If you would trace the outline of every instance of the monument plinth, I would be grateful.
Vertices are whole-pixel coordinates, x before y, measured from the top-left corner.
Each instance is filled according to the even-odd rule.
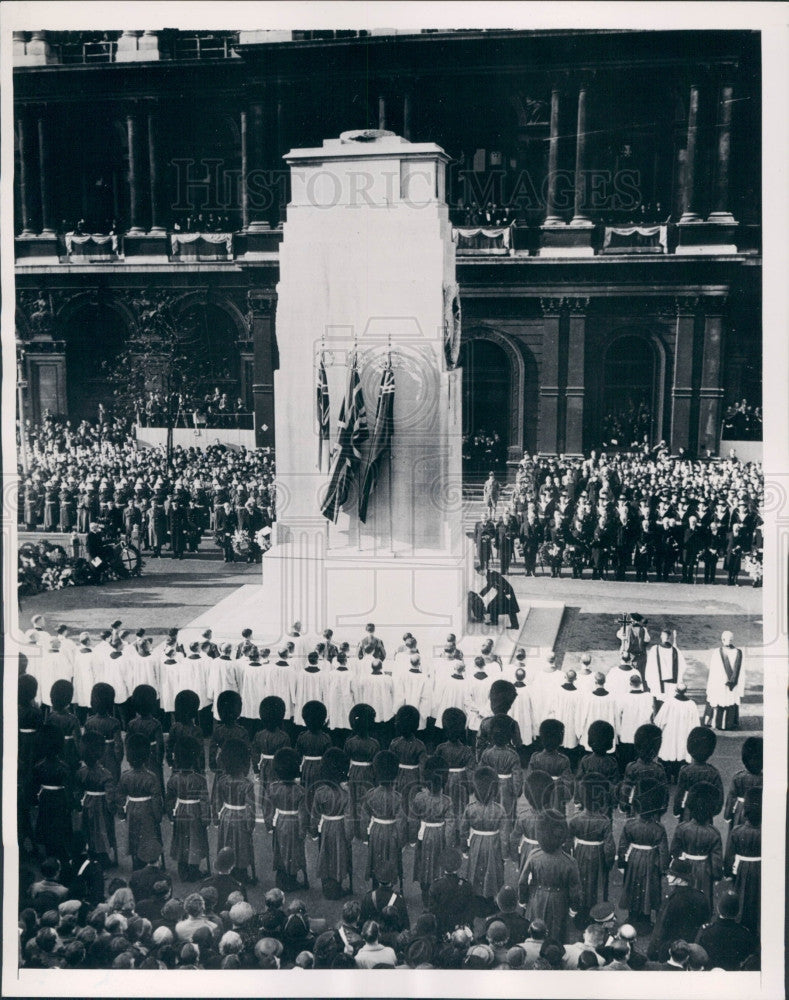
[[[280,366],[275,375],[277,514],[273,545],[263,558],[261,595],[250,624],[259,640],[274,643],[298,619],[310,633],[329,625],[344,637],[361,633],[366,622],[373,621],[385,642],[392,643],[407,629],[417,637],[423,650],[444,640],[448,631],[464,634],[466,594],[473,585],[473,564],[462,528],[461,371],[456,366],[461,332],[452,233],[445,197],[446,154],[434,143],[413,143],[387,132],[362,132],[327,140],[318,148],[292,150],[284,157],[291,169],[291,196],[281,242],[276,328]],[[339,411],[354,360],[362,388],[370,436],[360,444],[361,467],[335,524],[321,513],[330,480],[330,449],[337,448]],[[359,489],[373,434],[381,373],[391,363],[394,377],[391,447],[382,459],[363,524],[358,513]],[[330,407],[330,439],[319,464],[320,441],[315,389],[321,360],[325,368]]]

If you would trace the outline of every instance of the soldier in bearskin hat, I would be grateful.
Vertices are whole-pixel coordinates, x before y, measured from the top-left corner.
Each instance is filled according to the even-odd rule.
[[[162,797],[164,797],[163,762],[164,754],[164,739],[161,725],[154,715],[157,709],[158,701],[156,690],[151,685],[143,684],[137,686],[132,693],[131,704],[136,716],[128,723],[127,733],[140,733],[148,739],[150,750],[148,766],[151,771],[155,773],[160,782]]]
[[[590,909],[601,899],[607,902],[609,873],[614,863],[616,850],[609,813],[611,801],[611,787],[604,778],[594,775],[588,775],[577,783],[577,795],[581,803],[581,810],[569,820],[568,828],[572,841],[571,852],[578,865],[581,887],[581,901],[578,914],[578,926],[585,927]]]
[[[203,749],[202,742],[189,735],[181,735],[173,749],[173,770],[167,784],[165,802],[167,815],[172,819],[173,827],[170,855],[177,863],[179,875],[182,881],[196,881],[206,875],[210,875],[209,854],[207,831],[211,819],[207,783],[204,773]],[[208,871],[204,873],[200,871],[200,863],[205,860]]]
[[[266,827],[273,835],[273,865],[276,875],[276,885],[287,893],[299,888],[310,889],[306,868],[305,839],[308,826],[308,816],[305,789],[298,783],[301,761],[298,751],[284,746],[275,753],[273,764],[275,780],[270,784],[265,804]],[[299,883],[298,878],[300,872],[303,876],[303,882]]]
[[[366,839],[362,815],[362,802],[365,795],[373,786],[373,760],[380,749],[380,744],[369,734],[375,719],[375,710],[369,705],[361,703],[354,706],[349,715],[349,723],[353,734],[345,741],[344,750],[349,759],[349,773],[348,777],[351,812],[353,823],[353,835],[360,839]]]
[[[547,924],[549,937],[561,942],[568,941],[568,924],[570,915],[578,911],[583,899],[577,861],[562,850],[568,835],[567,821],[562,813],[549,808],[537,817],[537,834],[538,846],[530,852],[519,879],[519,898],[526,907],[526,915],[529,920],[541,919]]]
[[[693,785],[688,792],[686,806],[690,813],[690,819],[678,824],[671,842],[670,856],[691,861],[692,865],[690,884],[704,893],[713,902],[713,884],[723,877],[723,852],[721,835],[712,822],[716,809],[720,811],[721,791],[715,784],[703,781]]]
[[[148,767],[151,751],[150,741],[141,731],[127,735],[126,754],[131,769],[123,773],[116,787],[115,805],[118,816],[126,821],[128,835],[127,848],[134,870],[145,867],[145,862],[138,854],[139,847],[144,843],[156,840],[162,853],[161,823],[163,812],[163,800],[159,779]]]
[[[724,792],[722,780],[718,769],[707,762],[716,748],[717,738],[713,731],[703,726],[697,726],[690,731],[687,738],[687,753],[692,758],[691,762],[682,766],[679,771],[673,809],[674,814],[684,819],[689,819],[688,799],[691,789],[697,784],[704,782],[713,785],[718,791],[718,797],[715,801],[713,815],[717,815],[722,810],[724,802]]]
[[[365,878],[372,880],[374,889],[378,884],[381,872],[390,865],[394,866],[402,887],[403,872],[402,865],[402,850],[407,840],[407,825],[401,797],[395,787],[399,769],[398,757],[389,751],[379,751],[373,761],[373,769],[376,785],[365,794],[361,804],[361,820],[368,848]]]
[[[468,845],[468,877],[474,891],[478,916],[485,916],[495,911],[495,896],[504,883],[504,858],[510,849],[506,837],[506,815],[497,797],[498,783],[496,772],[491,767],[481,766],[474,771],[473,783],[475,798],[465,809],[461,823],[461,840]]]
[[[572,777],[569,758],[560,750],[564,737],[564,725],[558,719],[544,719],[540,725],[539,734],[542,749],[532,755],[529,762],[529,770],[542,770],[548,772],[554,781],[554,791],[552,799],[552,807],[564,812],[567,800],[569,796]]]
[[[444,791],[448,771],[441,756],[430,756],[425,759],[422,765],[423,786],[413,795],[410,805],[413,820],[417,827],[413,879],[421,886],[423,905],[427,908],[430,885],[442,875],[441,857],[448,843],[447,828],[452,819],[452,802]]]
[[[302,757],[301,772],[301,783],[306,793],[306,805],[308,812],[311,808],[311,791],[320,773],[322,759],[324,754],[332,745],[331,737],[326,729],[327,711],[323,701],[312,700],[305,703],[302,708],[302,716],[307,729],[296,738],[296,749]]]
[[[95,731],[104,739],[105,749],[101,762],[108,770],[116,783],[120,777],[120,768],[124,753],[120,722],[114,715],[115,692],[111,685],[101,682],[92,687],[90,701],[92,714],[87,717],[84,732]]]
[[[275,695],[269,695],[261,700],[259,707],[259,715],[263,727],[254,736],[252,763],[254,771],[258,774],[261,802],[264,800],[271,778],[272,764],[276,753],[281,747],[291,747],[291,738],[285,731],[283,725],[286,713],[286,707],[283,699]]]
[[[435,755],[442,759],[447,770],[446,791],[452,803],[451,819],[448,823],[447,832],[448,843],[456,848],[460,843],[460,821],[469,799],[470,777],[474,767],[475,757],[474,750],[465,743],[466,715],[460,708],[446,708],[440,718],[445,740],[436,748]]]
[[[734,879],[734,887],[739,899],[739,922],[758,936],[760,930],[761,892],[761,847],[762,791],[761,785],[748,789],[744,797],[743,812],[743,821],[732,830],[726,850],[724,867],[727,875]]]
[[[256,884],[253,836],[256,819],[254,787],[247,775],[250,767],[250,749],[246,739],[232,737],[224,739],[217,760],[217,773],[214,783],[212,798],[214,822],[218,827],[217,853],[226,848],[232,848],[235,863],[232,874],[241,882]]]
[[[516,826],[513,841],[517,840],[517,844],[513,843],[517,850],[519,862],[519,871],[522,872],[529,854],[538,844],[536,831],[538,816],[551,806],[554,783],[550,774],[544,771],[531,769],[525,774],[524,787],[524,796],[527,806],[526,811],[520,813]]]
[[[639,777],[631,798],[631,810],[635,813],[624,825],[619,839],[617,864],[624,874],[623,887],[619,902],[620,907],[628,911],[628,922],[639,928],[651,928],[652,913],[660,908],[662,897],[662,878],[668,866],[669,860],[667,833],[660,820],[666,801],[665,783],[658,779],[644,775]]]
[[[348,758],[342,749],[331,747],[322,757],[320,774],[313,788],[312,807],[310,817],[310,831],[313,838],[318,840],[317,875],[321,879],[323,896],[328,899],[336,899],[353,892],[352,841],[352,824],[350,814],[350,800],[347,780],[348,770]],[[347,876],[349,884],[348,890],[343,890],[343,882]]]
[[[663,804],[660,810],[661,816],[668,805],[669,797],[667,776],[663,767],[657,759],[661,746],[662,737],[661,730],[650,722],[637,728],[634,738],[634,747],[636,754],[636,759],[627,765],[618,793],[620,809],[632,816],[638,814],[633,800],[638,787],[646,777],[662,785]]]

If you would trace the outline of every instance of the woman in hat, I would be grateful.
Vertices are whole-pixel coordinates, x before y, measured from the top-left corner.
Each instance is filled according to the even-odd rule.
[[[402,806],[402,797],[394,788],[399,769],[398,757],[389,751],[379,751],[373,761],[373,769],[376,785],[365,794],[361,804],[361,820],[368,848],[365,878],[373,880],[373,888],[377,886],[381,874],[387,866],[393,865],[402,885],[403,874],[402,863],[402,850],[407,840],[406,818]]]
[[[207,870],[205,874],[210,875],[209,853],[207,832],[211,818],[207,782],[204,774],[203,745],[194,737],[183,733],[175,744],[173,752],[173,771],[168,781],[165,801],[166,813],[172,820],[173,826],[170,855],[177,863],[179,876],[182,881],[196,881],[203,876],[199,865],[205,859]]]
[[[442,855],[448,843],[447,826],[452,817],[452,802],[444,792],[447,770],[442,757],[430,756],[425,759],[422,766],[424,786],[415,793],[411,800],[411,812],[417,826],[413,879],[420,884],[424,907],[428,905],[429,889],[433,882],[443,874],[441,863]]]
[[[626,821],[620,836],[617,861],[619,867],[624,873],[623,888],[618,905],[628,911],[628,922],[638,926],[651,925],[652,913],[661,907],[662,877],[668,866],[669,858],[667,834],[659,818],[665,809],[665,785],[654,778],[642,777],[634,788],[630,806],[637,814]]]
[[[217,761],[218,770],[213,789],[214,822],[218,827],[217,852],[226,847],[233,849],[235,859],[234,875],[242,882],[256,884],[253,838],[256,816],[254,786],[247,776],[250,765],[250,748],[245,739],[230,737],[223,742]]]
[[[495,897],[504,882],[504,859],[509,849],[506,832],[506,815],[504,809],[498,801],[498,784],[496,772],[491,767],[481,766],[474,773],[473,783],[475,798],[465,809],[461,824],[462,841],[468,845],[468,878],[472,885],[477,901],[478,915],[483,916],[495,911]]]
[[[692,861],[692,871],[690,884],[704,893],[712,903],[713,897],[713,884],[723,877],[722,840],[719,831],[713,826],[712,819],[720,799],[719,788],[708,782],[700,782],[692,787],[688,794],[686,806],[689,810],[691,818],[687,821],[679,823],[675,830],[670,849],[671,856]]]
[[[547,924],[549,936],[561,942],[568,940],[568,919],[571,913],[578,910],[582,901],[581,886],[577,862],[561,849],[568,837],[567,823],[562,813],[549,808],[537,817],[537,834],[538,846],[530,852],[520,876],[518,889],[521,902],[526,905],[526,915],[530,920],[541,919]]]
[[[265,802],[265,817],[266,827],[273,835],[273,865],[276,875],[276,883],[284,892],[292,892],[298,888],[309,889],[306,866],[305,841],[308,825],[305,790],[297,783],[301,764],[300,754],[292,748],[283,747],[276,752],[273,762],[274,781],[270,784]],[[299,883],[298,873],[303,875],[303,882]]]
[[[323,896],[328,899],[337,899],[346,894],[343,885],[345,877],[349,882],[347,894],[353,893],[352,836],[347,778],[348,761],[344,751],[333,747],[327,750],[322,758],[319,778],[315,784],[310,819],[310,831],[313,838],[318,840],[317,875],[321,879]]]

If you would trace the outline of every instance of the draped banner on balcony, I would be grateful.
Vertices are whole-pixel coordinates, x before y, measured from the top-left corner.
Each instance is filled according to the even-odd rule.
[[[606,227],[603,248],[603,252],[616,253],[667,253],[667,226],[663,225],[647,226],[636,225],[627,227]]]
[[[79,234],[74,232],[65,234],[65,241],[67,253],[72,254],[75,247],[80,248],[79,252],[89,254],[94,248],[98,248],[102,253],[110,252],[118,253],[118,238],[116,234]]]
[[[172,254],[179,254],[183,248],[188,248],[188,252],[200,254],[201,250],[199,241],[217,247],[221,244],[225,244],[226,254],[231,255],[233,248],[233,233],[206,233],[200,232],[198,233],[175,233],[171,235]]]
[[[511,226],[505,227],[494,227],[458,228],[454,230],[456,236],[458,252],[470,254],[499,255],[506,255],[510,253],[511,239]]]

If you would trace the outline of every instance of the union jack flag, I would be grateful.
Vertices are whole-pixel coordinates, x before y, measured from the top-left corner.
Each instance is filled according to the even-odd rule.
[[[347,501],[354,480],[359,470],[361,462],[361,446],[369,436],[363,393],[355,358],[350,369],[345,397],[342,400],[338,423],[338,439],[332,456],[329,487],[321,511],[326,518],[336,522],[341,508]]]

